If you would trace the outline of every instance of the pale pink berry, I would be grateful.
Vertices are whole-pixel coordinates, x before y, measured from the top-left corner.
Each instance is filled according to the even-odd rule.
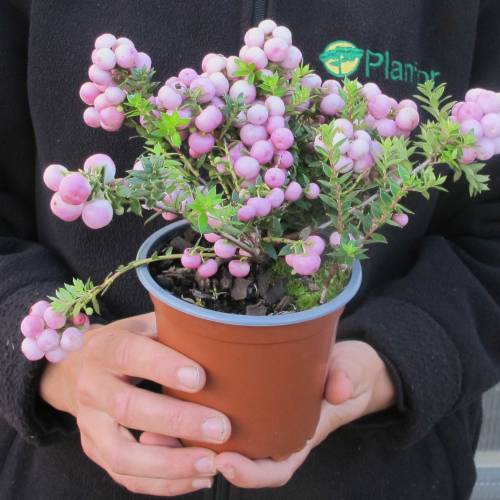
[[[500,137],[496,137],[498,138],[493,139],[493,141],[495,145],[495,153],[496,155],[500,155]]]
[[[281,187],[285,183],[286,177],[286,171],[277,167],[274,167],[267,170],[265,174],[264,178],[266,185],[270,188],[277,188]]]
[[[262,21],[258,24],[258,28],[263,31],[265,35],[270,35],[277,26],[277,25],[274,21],[270,19],[267,19]]]
[[[102,69],[95,65],[91,65],[88,71],[88,75],[90,80],[97,85],[101,85],[108,86],[112,84],[113,80],[111,72]]]
[[[58,332],[53,329],[48,328],[48,329],[43,330],[37,339],[38,346],[42,351],[46,352],[53,349],[58,348],[60,339]]]
[[[285,260],[288,266],[293,268],[293,265],[295,257],[298,254],[288,254],[285,256]]]
[[[321,265],[321,259],[319,255],[313,253],[311,254],[296,254],[293,259],[292,266],[295,272],[300,275],[307,276],[311,275],[317,272]]]
[[[174,213],[168,212],[163,212],[161,215],[163,219],[169,222],[176,220],[179,216],[179,215]]]
[[[319,198],[320,194],[320,188],[318,184],[314,183],[310,183],[306,188],[304,192],[306,198],[312,200]]]
[[[275,130],[286,127],[285,126],[285,120],[283,116],[275,115],[269,117],[266,128],[268,134],[272,134]]]
[[[197,90],[201,92],[198,98],[198,102],[203,104],[208,102],[212,100],[216,93],[215,85],[209,78],[200,76],[192,80],[189,87],[192,91]]]
[[[122,44],[115,47],[114,51],[116,58],[116,64],[125,69],[132,69],[135,65],[137,55],[137,51],[134,46],[127,44]]]
[[[484,114],[493,113],[500,113],[500,93],[496,94],[497,93],[487,90],[479,95],[476,101],[482,110]]]
[[[391,105],[392,103],[389,97],[383,94],[376,95],[376,96],[369,100],[368,105],[368,110],[370,114],[378,120],[386,118],[389,114],[391,110]]]
[[[462,122],[469,119],[473,119],[479,121],[481,120],[484,115],[482,108],[475,102],[466,102],[464,103],[460,103],[456,110],[456,116],[459,121]]]
[[[43,316],[45,323],[49,329],[53,329],[56,330],[62,328],[66,323],[66,318],[64,314],[56,312],[50,305],[45,311]]]
[[[208,224],[213,228],[219,228],[222,226],[222,222],[218,219],[214,217],[209,215],[208,218]]]
[[[242,151],[244,148],[244,144],[240,142],[237,142],[232,145],[229,149],[229,153],[230,157],[233,162],[243,155]]]
[[[264,43],[264,51],[266,55],[270,61],[278,63],[284,61],[288,54],[289,45],[286,41],[281,38],[277,37],[273,37],[268,40]]]
[[[289,149],[293,145],[294,141],[294,137],[291,130],[287,128],[279,128],[274,131],[271,135],[271,140],[276,149],[285,150]]]
[[[196,153],[200,155],[207,153],[212,150],[215,144],[215,140],[213,135],[209,134],[203,134],[195,132],[190,135],[188,139],[189,147]]]
[[[114,132],[119,130],[124,122],[125,116],[123,111],[121,111],[114,107],[109,107],[102,110],[99,114],[101,122],[101,125],[105,130]]]
[[[251,104],[255,100],[256,96],[256,90],[255,86],[249,83],[244,80],[238,80],[231,85],[229,92],[231,99],[236,100],[241,95],[245,104]]]
[[[98,111],[93,107],[89,107],[84,110],[83,117],[84,123],[88,126],[92,128],[99,128],[100,126],[100,115]]]
[[[355,138],[360,140],[365,141],[370,145],[371,141],[371,137],[368,132],[367,132],[363,130],[357,130],[356,132],[355,130],[354,136]]]
[[[170,87],[175,91],[182,96],[186,93],[188,87],[177,77],[174,76],[169,78],[165,81],[165,85],[169,86]]]
[[[234,169],[237,175],[242,178],[249,180],[255,178],[259,173],[260,169],[260,165],[258,161],[254,158],[250,156],[242,156],[236,160],[234,164]]]
[[[82,331],[74,327],[70,327],[63,331],[60,341],[60,346],[64,351],[71,352],[79,350],[83,346],[84,340],[84,335]]]
[[[382,93],[378,85],[372,82],[367,82],[369,83],[364,84],[360,91],[363,96],[369,101],[371,100]]]
[[[354,161],[354,165],[353,168],[354,172],[358,173],[362,173],[365,172],[371,168],[374,164],[375,163],[373,158],[371,154],[367,154],[367,155],[361,158]]]
[[[86,325],[89,321],[88,316],[84,313],[81,312],[72,318],[72,322],[74,326],[82,326]]]
[[[197,71],[191,68],[184,68],[179,72],[178,76],[179,80],[187,86],[189,86],[194,79],[198,76]]]
[[[465,134],[472,132],[476,140],[478,141],[482,138],[484,133],[480,122],[472,119],[468,119],[461,123],[460,131]]]
[[[247,119],[249,123],[256,125],[261,125],[267,122],[269,114],[268,110],[266,106],[262,104],[254,104],[248,109],[247,114]]]
[[[225,75],[221,72],[216,72],[208,76],[209,80],[213,83],[215,90],[215,96],[222,96],[226,95],[229,91],[230,84],[228,80]],[[222,101],[223,105],[226,104]],[[212,101],[213,103],[213,98]]]
[[[268,198],[256,197],[252,197],[248,199],[247,204],[254,208],[258,217],[264,217],[268,215],[271,211],[272,207],[271,202]]]
[[[38,315],[31,314],[25,317],[24,317],[22,321],[20,326],[21,332],[25,337],[34,338],[38,336],[44,329],[45,325],[44,321],[42,317]]]
[[[197,270],[197,272],[201,278],[209,278],[216,274],[218,270],[218,265],[215,259],[209,259],[202,263]]]
[[[62,361],[67,357],[68,353],[63,349],[59,347],[58,348],[50,350],[51,351],[46,352],[45,356],[47,360],[53,363],[57,363]]]
[[[484,136],[490,139],[494,139],[500,136],[500,114],[494,113],[488,113],[482,118],[481,123],[482,128],[484,133]]]
[[[126,95],[124,91],[121,88],[117,87],[109,87],[105,90],[104,94],[108,102],[112,105],[118,105],[122,103],[125,99]]]
[[[231,243],[224,239],[218,239],[214,244],[214,251],[218,257],[226,259],[234,256],[236,252],[237,248]]]
[[[412,131],[418,126],[420,119],[419,113],[415,109],[408,107],[401,109],[396,116],[396,123],[399,128],[404,131]]]
[[[274,155],[274,160],[276,164],[279,168],[286,169],[287,169],[293,166],[294,160],[293,154],[289,151],[285,150],[277,150],[275,156]]]
[[[158,95],[158,99],[161,105],[165,108],[169,110],[173,110],[179,107],[182,103],[182,96],[178,93],[171,87],[167,85],[165,85],[159,89]]]
[[[202,261],[201,256],[195,253],[191,253],[191,249],[187,248],[186,248],[183,253],[182,257],[181,258],[181,263],[185,268],[190,269],[196,269],[201,265]]]
[[[103,70],[110,70],[114,68],[116,64],[116,57],[114,52],[109,48],[101,48],[95,50],[92,55],[92,62],[98,67]]]
[[[339,246],[341,243],[341,236],[339,232],[336,231],[332,233],[331,234],[329,238],[329,242],[332,247]]]
[[[250,264],[245,261],[235,260],[231,260],[228,265],[229,272],[236,278],[243,278],[247,276],[250,272]]]
[[[224,118],[222,113],[217,107],[213,105],[209,105],[196,117],[195,122],[196,127],[201,131],[206,133],[214,131],[222,122]]]
[[[265,39],[265,35],[264,31],[259,28],[251,28],[244,34],[244,40],[245,44],[249,47],[262,47]]]
[[[393,221],[401,227],[405,227],[408,224],[409,218],[407,214],[399,213],[401,214],[395,214],[392,218]]]
[[[134,43],[128,38],[124,37],[119,37],[121,38],[118,38],[113,46],[113,48],[115,48],[121,45],[128,45],[134,47],[135,47]]]
[[[398,105],[398,110],[400,110],[406,108],[410,108],[416,110],[414,111],[418,111],[418,107],[414,100],[409,99],[405,99],[401,101],[400,101]]]
[[[108,100],[105,94],[103,93],[99,95],[98,95],[94,101],[94,108],[99,112],[113,105],[108,101]]]
[[[291,45],[292,41],[292,35],[291,30],[284,26],[278,26],[273,30],[272,34],[274,38],[275,37],[279,38],[283,40],[288,44],[286,45]]]
[[[39,316],[43,317],[43,315],[46,309],[50,306],[49,302],[45,300],[40,300],[42,301],[38,301],[30,307],[29,314],[29,315],[34,316]]]
[[[341,155],[338,160],[335,164],[334,166],[335,170],[339,171],[342,173],[346,173],[350,172],[353,168],[354,164],[352,159],[349,157],[342,155]]]
[[[260,140],[251,145],[250,155],[258,161],[262,165],[266,164],[272,160],[274,153],[274,149],[272,145],[269,141],[265,140]]]
[[[476,148],[477,154],[477,158],[481,161],[487,161],[492,158],[495,154],[495,143],[490,139],[483,137],[478,143]]]
[[[214,233],[206,233],[205,232],[204,237],[208,242],[213,243],[214,243],[222,238],[218,235]]]
[[[324,94],[329,94],[333,93],[338,94],[340,89],[342,88],[342,87],[339,81],[331,79],[328,79],[323,82],[321,87],[323,95]]]
[[[315,235],[310,235],[304,242],[306,249],[306,253],[312,253],[320,255],[324,252],[326,245],[325,241],[319,236]]]
[[[138,52],[135,59],[135,67],[138,68],[146,69],[148,71],[151,69],[152,65],[152,61],[150,56],[146,53],[142,52]]]
[[[116,41],[117,41],[115,36],[111,34],[106,33],[97,37],[95,41],[95,47],[96,49],[105,48],[111,48],[115,45]]]
[[[357,160],[369,154],[369,144],[367,141],[360,139],[356,139],[350,143],[349,151],[349,155],[353,160]]]
[[[25,338],[21,344],[21,350],[25,357],[30,361],[35,361],[39,360],[43,358],[45,354],[38,346],[36,340],[32,338]]]
[[[226,74],[229,79],[233,79],[237,78],[235,74],[239,69],[237,61],[239,60],[239,58],[235,56],[231,56],[227,59],[226,64]]]
[[[99,229],[105,227],[112,221],[113,215],[113,209],[111,204],[108,200],[100,199],[96,199],[84,204],[82,214],[82,219],[86,226],[92,229]]]
[[[296,69],[300,64],[302,60],[303,56],[301,51],[296,47],[292,45],[288,49],[286,56],[280,63],[283,68],[291,70]]]
[[[244,145],[250,147],[258,141],[268,139],[268,134],[265,127],[261,125],[254,125],[249,123],[240,128],[240,138]]]
[[[269,113],[269,116],[283,116],[285,113],[285,106],[284,102],[280,97],[276,96],[268,96],[265,101],[265,105]]]
[[[377,131],[381,137],[391,137],[396,135],[397,131],[397,126],[395,120],[389,119],[390,118],[385,118],[377,121],[376,126]]]
[[[60,183],[58,192],[64,202],[74,205],[79,205],[85,202],[91,194],[91,187],[89,182],[83,175],[78,172],[74,172],[64,176]]]
[[[313,73],[303,77],[301,81],[302,86],[313,89],[314,88],[320,88],[322,83],[322,81],[319,75]]]
[[[477,157],[477,153],[475,149],[471,148],[465,148],[463,151],[463,155],[461,161],[461,163],[465,164],[469,164],[473,163],[476,159]]]
[[[256,211],[254,207],[250,205],[243,205],[238,211],[238,219],[242,222],[248,222],[248,221],[253,219],[256,215]]]
[[[98,153],[88,157],[85,161],[82,169],[86,172],[92,172],[100,168],[104,169],[104,182],[107,183],[111,182],[114,178],[116,173],[116,167],[114,161],[107,154]]]
[[[205,72],[209,75],[213,73],[219,72],[223,71],[226,67],[226,58],[219,54],[214,54],[206,61],[205,68]]]
[[[327,95],[321,100],[320,105],[320,112],[328,116],[334,116],[339,114],[345,106],[345,103],[341,97],[334,93],[332,93]]]
[[[82,213],[83,205],[75,205],[69,204],[63,201],[59,193],[57,192],[53,194],[51,199],[50,206],[52,213],[62,220],[68,222],[74,221],[79,218]]]
[[[266,198],[270,201],[272,209],[273,208],[279,208],[283,203],[285,199],[285,194],[283,190],[279,188],[274,188],[267,194]]]
[[[266,67],[268,63],[268,59],[266,54],[262,48],[258,47],[248,47],[244,52],[243,57],[242,55],[242,60],[250,64],[254,64],[257,70],[262,70]]]
[[[285,191],[285,198],[287,201],[294,202],[301,198],[303,193],[303,190],[299,183],[295,182],[297,181],[292,181],[288,186]]]
[[[209,60],[213,57],[217,55],[218,54],[212,53],[207,53],[203,58],[201,63],[201,67],[203,72],[206,72],[207,67],[206,67]]]
[[[93,82],[86,82],[80,87],[79,94],[82,101],[89,106],[93,105],[96,98],[101,92]]]
[[[57,164],[52,164],[47,166],[44,172],[43,176],[43,180],[46,186],[53,191],[58,191],[60,185],[65,175],[68,171],[64,166]]]

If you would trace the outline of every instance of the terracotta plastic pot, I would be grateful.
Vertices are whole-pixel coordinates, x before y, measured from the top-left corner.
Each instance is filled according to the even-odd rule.
[[[333,301],[308,311],[270,316],[250,316],[217,312],[201,308],[176,297],[163,289],[154,281],[147,267],[138,268],[139,280],[149,292],[155,308],[159,341],[201,364],[207,372],[207,383],[204,389],[195,395],[167,389],[168,394],[184,400],[198,403],[221,411],[231,420],[232,432],[229,441],[220,445],[184,441],[185,446],[201,445],[217,451],[235,451],[254,459],[271,457],[281,459],[303,448],[307,441],[314,433],[319,417],[325,382],[328,357],[335,338],[338,322],[345,305],[356,293],[361,283],[361,266],[356,261],[349,284]],[[180,221],[159,230],[147,239],[139,251],[138,258],[145,258],[188,227],[188,222]]]

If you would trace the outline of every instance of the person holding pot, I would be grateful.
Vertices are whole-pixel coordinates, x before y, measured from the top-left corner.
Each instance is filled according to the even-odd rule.
[[[82,110],[77,95],[68,92],[85,80],[83,60],[95,35],[109,30],[140,40],[166,74],[174,74],[189,61],[199,61],[208,46],[224,54],[235,53],[244,30],[268,16],[291,28],[305,58],[325,76],[344,77],[342,68],[332,58],[339,44],[351,47],[350,78],[371,79],[399,99],[414,94],[416,83],[429,77],[448,82],[448,93],[461,97],[469,87],[499,88],[500,43],[496,36],[500,7],[492,0],[477,0],[466,6],[423,1],[410,5],[376,1],[308,3],[308,17],[301,2],[270,1],[146,2],[92,2],[9,0],[0,4],[0,102],[2,139],[0,163],[0,313],[2,334],[0,408],[1,499],[135,498],[135,494],[203,499],[277,500],[282,499],[468,499],[475,479],[473,458],[481,423],[481,394],[500,379],[500,216],[500,165],[489,165],[490,191],[470,201],[464,182],[449,186],[449,193],[432,195],[430,202],[412,197],[408,203],[415,213],[405,231],[386,230],[389,246],[376,248],[363,266],[365,279],[359,293],[346,309],[338,343],[332,349],[322,414],[316,433],[304,449],[282,461],[252,460],[234,453],[215,454],[208,447],[228,440],[232,431],[229,417],[210,408],[184,402],[156,392],[157,384],[187,392],[202,391],[207,377],[202,366],[154,340],[156,333],[147,295],[132,275],[105,296],[101,325],[95,325],[86,336],[85,347],[60,364],[27,363],[20,354],[18,324],[28,305],[49,294],[72,275],[86,277],[130,258],[145,236],[159,227],[158,222],[146,227],[129,216],[96,234],[77,224],[66,226],[49,215],[48,193],[42,186],[41,169],[56,157],[77,165],[89,151],[101,150],[111,154],[123,171],[130,169],[134,154],[125,152],[122,133],[104,135],[83,126],[67,127]],[[207,447],[182,447],[179,438],[207,443]]]

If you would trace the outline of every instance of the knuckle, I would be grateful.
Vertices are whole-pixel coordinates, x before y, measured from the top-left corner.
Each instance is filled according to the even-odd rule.
[[[78,378],[76,382],[75,392],[77,401],[82,404],[87,405],[92,401],[91,391],[92,385],[88,383],[86,375],[84,371]]]
[[[129,365],[133,355],[134,355],[134,351],[131,340],[130,336],[122,336],[117,342],[116,347],[113,354],[115,364],[119,370],[124,371]]]
[[[117,391],[111,396],[110,401],[110,406],[109,413],[111,417],[122,424],[126,424],[129,420],[131,407],[132,407],[134,397],[133,395],[134,393],[133,388],[129,388]]]
[[[89,336],[88,340],[86,341],[85,356],[91,358],[98,353],[101,349],[102,339],[102,334],[103,336],[102,332],[101,334]]]
[[[126,475],[127,472],[126,469],[124,458],[125,455],[119,446],[115,446],[106,453],[106,461],[108,466],[113,473],[120,475]]]

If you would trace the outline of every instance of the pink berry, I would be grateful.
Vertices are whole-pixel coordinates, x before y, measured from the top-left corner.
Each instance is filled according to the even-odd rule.
[[[285,150],[289,149],[293,145],[294,141],[294,137],[292,131],[287,128],[280,128],[276,130],[271,134],[271,140],[276,149]]]
[[[273,62],[282,62],[286,58],[288,53],[289,45],[286,41],[281,38],[274,37],[267,40],[264,44],[264,51],[269,60]]]
[[[50,306],[49,302],[45,300],[40,300],[42,301],[38,301],[30,307],[29,314],[30,315],[35,316],[39,316],[43,317],[43,315],[46,309]]]
[[[283,116],[275,115],[269,117],[266,128],[268,134],[272,134],[275,130],[286,127],[285,126],[285,120]]]
[[[230,157],[233,162],[243,155],[242,151],[244,148],[244,144],[240,143],[242,142],[237,142],[232,145],[229,149],[229,153]]]
[[[265,105],[268,111],[270,116],[283,116],[285,113],[285,106],[284,102],[280,97],[276,96],[268,96],[265,101]]]
[[[95,65],[91,65],[88,71],[88,75],[90,80],[97,85],[102,85],[106,86],[111,85],[113,81],[111,72],[103,70]]]
[[[487,90],[486,90],[478,96],[476,101],[477,103],[485,114],[492,113],[500,113],[500,94]]]
[[[414,111],[418,111],[418,107],[414,100],[409,99],[405,99],[401,101],[400,101],[398,105],[398,109],[399,111],[405,108],[410,108],[416,110]]]
[[[272,145],[269,141],[265,140],[260,140],[251,145],[250,155],[258,161],[262,165],[268,163],[272,160],[274,153],[274,149]]]
[[[25,357],[30,361],[35,361],[39,360],[43,358],[45,354],[38,346],[36,341],[32,338],[25,338],[21,344],[21,350]]]
[[[163,219],[169,222],[170,222],[177,219],[179,216],[178,214],[167,212],[163,212],[161,216],[162,216]]]
[[[128,38],[124,37],[119,37],[121,38],[118,38],[113,46],[113,48],[115,48],[121,45],[128,45],[132,47],[135,47],[134,43]]]
[[[288,254],[285,256],[285,260],[288,266],[293,268],[293,266],[294,260],[297,254]]]
[[[94,101],[94,108],[99,112],[111,106],[112,105],[108,100],[105,94],[103,93],[99,95],[98,95]]]
[[[476,148],[477,152],[477,158],[481,161],[487,161],[492,158],[495,154],[495,143],[490,139],[483,137],[478,143]]]
[[[361,139],[357,139],[350,143],[349,155],[352,159],[357,160],[365,156],[369,153],[369,143]]]
[[[399,214],[395,214],[392,218],[393,221],[397,224],[402,227],[405,227],[408,223],[409,219],[408,215],[401,213]]]
[[[341,155],[337,162],[334,166],[335,170],[339,171],[342,173],[346,173],[350,172],[353,168],[354,162],[353,164],[353,160],[349,157]]]
[[[177,77],[171,77],[166,80],[165,85],[169,86],[171,88],[176,92],[182,96],[184,96],[186,92],[188,87]]]
[[[320,106],[320,112],[328,116],[334,116],[339,114],[345,106],[345,103],[341,97],[334,93],[326,95],[321,101]]]
[[[224,119],[223,115],[217,107],[213,105],[209,105],[197,116],[195,120],[195,124],[198,129],[203,132],[212,132],[221,124]]]
[[[82,219],[86,226],[92,229],[99,229],[108,225],[111,221],[113,217],[113,209],[111,204],[108,200],[100,199],[96,199],[84,204],[82,214]]]
[[[88,126],[92,128],[99,128],[100,126],[100,115],[98,111],[93,107],[89,107],[84,110],[83,117],[84,123]]]
[[[308,253],[312,253],[320,255],[324,252],[326,244],[324,240],[320,236],[314,235],[310,235],[304,242],[306,248]]]
[[[194,79],[198,76],[197,72],[194,69],[190,68],[184,68],[179,72],[178,76],[179,80],[187,86],[189,86]]]
[[[249,47],[262,47],[265,39],[265,35],[264,31],[259,28],[251,28],[246,32],[244,36],[244,40],[245,44]]]
[[[281,67],[292,70],[298,68],[303,58],[302,53],[298,48],[292,45],[288,49],[286,56],[280,63]]]
[[[484,136],[490,139],[494,139],[500,136],[500,114],[494,113],[488,113],[482,118],[481,123],[482,128],[484,133]]]
[[[341,234],[336,231],[332,233],[331,234],[329,238],[329,242],[332,247],[339,246],[341,243]]]
[[[254,197],[248,198],[247,204],[255,209],[257,217],[264,217],[268,215],[271,211],[272,207],[271,202],[268,198]]]
[[[47,166],[44,172],[43,176],[43,180],[46,186],[53,191],[58,191],[60,185],[65,175],[68,171],[64,166],[57,164],[52,164]]]
[[[496,137],[498,138],[493,139],[493,141],[495,145],[495,153],[496,155],[500,155],[500,137]]]
[[[306,87],[307,88],[320,88],[322,83],[320,76],[313,73],[302,78],[301,82],[302,86]]]
[[[218,239],[214,244],[214,251],[218,257],[226,259],[234,256],[237,249],[234,245],[223,239]]]
[[[186,248],[183,253],[182,257],[181,258],[181,263],[185,268],[190,269],[196,269],[201,265],[202,261],[201,256],[197,254],[193,253],[191,253],[191,249],[187,248]]]
[[[165,85],[159,89],[158,95],[158,99],[161,105],[165,108],[169,110],[173,110],[179,107],[182,103],[182,96],[169,86]]]
[[[60,345],[61,349],[67,352],[71,352],[79,350],[83,346],[84,340],[84,335],[82,331],[74,327],[70,327],[63,331],[60,341]]]
[[[371,100],[382,93],[378,85],[372,82],[367,82],[361,89],[361,94],[369,101]]]
[[[109,87],[105,90],[104,94],[108,102],[112,105],[118,105],[122,103],[125,99],[126,95],[124,91],[121,88],[117,87]]]
[[[265,127],[260,125],[246,124],[241,128],[240,133],[240,138],[244,145],[250,147],[256,142],[261,140],[265,140],[269,137]]]
[[[247,276],[250,272],[250,264],[245,261],[235,260],[231,260],[228,265],[229,272],[236,278],[243,278]]]
[[[79,205],[85,202],[91,194],[91,187],[89,182],[83,175],[78,172],[73,172],[63,178],[60,183],[58,192],[64,202],[74,205]]]
[[[138,68],[146,69],[148,71],[151,69],[152,65],[152,61],[150,56],[146,53],[142,52],[138,52],[135,59],[135,67]]]
[[[209,278],[216,274],[218,270],[218,265],[215,259],[208,259],[202,264],[200,266],[197,270],[197,272],[201,278]]]
[[[283,26],[277,26],[273,31],[272,33],[273,37],[279,38],[283,40],[288,44],[286,45],[291,45],[292,41],[292,34],[290,30],[287,27]]]
[[[376,124],[376,128],[378,132],[381,137],[391,137],[396,135],[397,131],[397,126],[395,120],[387,118],[377,120]]]
[[[206,72],[207,66],[208,61],[213,57],[217,55],[213,53],[209,53],[205,55],[202,60],[201,67],[203,72]]]
[[[93,106],[95,98],[101,93],[94,82],[85,82],[80,88],[79,95],[82,101],[89,106]]]
[[[367,154],[367,155],[361,158],[354,161],[354,165],[353,168],[354,172],[358,173],[362,173],[365,172],[371,168],[375,163],[373,158],[371,154]]]
[[[60,348],[53,349],[47,352],[46,352],[45,356],[47,360],[53,363],[57,363],[62,361],[66,358],[68,353],[63,349],[59,347]]]
[[[371,137],[366,131],[362,130],[357,130],[354,134],[354,136],[355,138],[360,140],[365,141],[370,145],[371,141]]]
[[[301,198],[303,193],[302,187],[296,181],[292,181],[288,186],[286,189],[285,194],[285,198],[287,201],[294,202]]]
[[[283,190],[279,188],[273,188],[266,197],[270,202],[272,208],[279,208],[283,203],[285,198],[285,194]]]
[[[236,100],[241,95],[245,104],[251,104],[255,100],[256,96],[256,90],[255,86],[243,80],[238,80],[231,85],[229,92],[231,99]]]
[[[23,318],[20,326],[21,332],[25,337],[34,338],[40,334],[44,330],[45,326],[44,321],[42,317],[38,315],[31,314]]]
[[[102,48],[96,49],[93,53],[92,58],[92,62],[98,67],[103,70],[110,70],[114,68],[116,64],[116,57],[114,52],[109,48]]]
[[[463,121],[460,128],[462,133],[466,134],[470,132],[472,132],[477,141],[479,141],[483,136],[483,130],[481,124],[481,123],[476,120],[470,119]]]
[[[248,109],[247,114],[247,119],[249,123],[256,125],[261,125],[267,122],[269,114],[268,110],[265,105],[261,104],[254,104]]]
[[[286,178],[286,171],[276,167],[274,167],[267,170],[264,177],[265,182],[269,188],[278,188],[282,186],[285,182]]]
[[[461,161],[461,163],[465,164],[469,164],[473,163],[476,159],[477,157],[477,153],[475,149],[471,148],[465,148],[463,151],[463,155]]]
[[[72,322],[74,326],[82,326],[86,325],[89,321],[88,316],[84,313],[81,312],[72,318]]]
[[[205,66],[205,72],[209,75],[214,73],[223,71],[226,67],[226,58],[219,54],[214,54],[209,58],[207,60]]]
[[[38,347],[43,351],[46,352],[53,349],[58,348],[60,339],[58,332],[51,328],[43,330],[37,340]]]
[[[338,94],[340,89],[342,88],[342,87],[339,81],[331,79],[327,80],[325,80],[322,84],[321,88],[323,94],[329,94],[333,93]]]
[[[268,58],[266,54],[262,48],[258,47],[248,47],[245,51],[242,57],[242,60],[247,63],[252,64],[255,66],[257,70],[263,70],[268,64]]]
[[[218,235],[214,233],[206,233],[205,232],[204,237],[208,242],[213,243],[214,243],[222,238]]]
[[[97,169],[102,168],[104,169],[104,182],[107,183],[111,182],[114,178],[116,173],[116,167],[114,161],[107,154],[98,153],[88,157],[85,161],[82,169],[86,172],[91,172]]]
[[[383,94],[379,94],[381,95],[377,95],[368,102],[368,109],[371,115],[375,117],[378,120],[386,118],[389,114],[391,110],[391,101],[389,97]]]
[[[106,33],[101,35],[96,38],[95,43],[95,47],[96,49],[105,48],[111,48],[115,45],[116,41],[117,41],[115,36],[111,34]]]
[[[49,329],[53,329],[56,330],[62,328],[66,323],[66,318],[64,314],[56,312],[50,305],[45,311],[43,316],[45,323]]]
[[[222,96],[226,95],[229,91],[230,84],[228,80],[225,75],[221,72],[216,72],[208,76],[209,80],[213,83],[215,90],[215,96]],[[222,101],[223,107],[226,104]]]
[[[321,258],[316,254],[295,254],[292,265],[295,272],[300,275],[307,276],[311,275],[317,272],[321,265]]]
[[[396,123],[398,127],[402,130],[407,131],[413,131],[418,125],[420,121],[420,117],[418,111],[410,107],[406,107],[401,109],[396,116]]]
[[[133,68],[135,65],[137,54],[137,50],[132,46],[128,44],[123,44],[116,47],[114,51],[116,57],[116,61],[117,65],[121,66],[122,68],[129,69]]]
[[[215,86],[209,78],[199,76],[193,79],[189,87],[191,90],[195,90],[199,89],[201,92],[198,98],[198,102],[203,104],[208,102],[212,100],[216,93]]]
[[[339,132],[349,139],[353,137],[354,133],[354,129],[353,125],[349,120],[341,118],[335,120],[334,124],[335,128],[336,131]]]
[[[248,221],[253,219],[256,215],[256,211],[254,207],[250,205],[243,205],[238,211],[238,219],[242,222],[248,222]]]
[[[462,122],[469,119],[473,119],[479,121],[480,121],[484,114],[482,108],[477,103],[473,102],[467,102],[463,103],[459,103],[456,112],[456,116],[459,121]]]
[[[226,72],[227,76],[229,79],[233,79],[238,78],[234,75],[238,70],[239,69],[237,61],[239,60],[239,58],[235,56],[231,56],[227,59],[226,64]]]
[[[79,218],[81,214],[83,209],[83,205],[75,205],[69,204],[63,201],[59,193],[57,192],[53,194],[51,199],[50,206],[52,213],[64,221],[69,222],[74,221]]]
[[[274,156],[274,160],[279,168],[286,169],[287,169],[293,166],[294,160],[293,154],[289,151],[285,150],[278,150]]]
[[[305,188],[304,193],[306,198],[311,200],[319,198],[320,192],[320,187],[315,183],[311,183]]]
[[[209,134],[203,134],[195,132],[190,135],[188,139],[189,147],[196,153],[201,155],[207,153],[212,150],[215,144],[215,140],[213,135]]]
[[[258,161],[254,158],[250,156],[242,156],[236,160],[234,164],[234,169],[237,175],[242,178],[249,180],[255,178],[259,173],[260,169],[260,165]]]
[[[109,107],[104,109],[99,113],[101,122],[101,126],[108,131],[118,131],[121,127],[124,121],[125,117],[124,112],[119,110],[114,107]]]

